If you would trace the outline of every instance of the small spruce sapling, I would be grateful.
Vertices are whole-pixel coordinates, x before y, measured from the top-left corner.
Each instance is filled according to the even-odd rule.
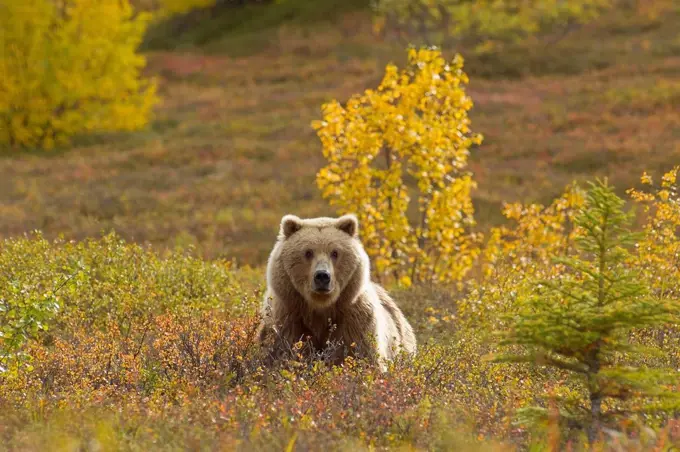
[[[582,392],[558,400],[560,422],[587,431],[589,443],[594,442],[602,428],[609,425],[617,416],[673,406],[658,401],[677,399],[678,394],[668,390],[669,385],[678,381],[678,373],[670,370],[635,367],[642,350],[630,343],[628,333],[639,328],[662,326],[678,308],[671,301],[650,296],[635,268],[631,268],[629,248],[638,241],[638,235],[629,230],[633,215],[623,210],[624,203],[604,181],[590,186],[585,203],[574,222],[579,231],[576,241],[577,256],[554,259],[563,269],[556,278],[532,282],[536,287],[509,319],[509,329],[500,334],[500,344],[514,350],[523,350],[518,354],[506,353],[494,357],[499,362],[523,362],[555,368],[568,374],[574,387],[583,388]],[[548,409],[533,407],[522,410],[520,416],[526,421],[547,420]]]

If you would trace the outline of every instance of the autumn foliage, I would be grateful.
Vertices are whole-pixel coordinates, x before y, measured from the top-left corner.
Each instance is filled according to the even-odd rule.
[[[39,234],[0,240],[0,433],[7,448],[25,450],[68,449],[385,450],[547,450],[667,450],[680,446],[678,291],[680,284],[680,199],[676,167],[662,176],[659,185],[645,172],[641,188],[629,190],[630,199],[621,198],[612,186],[596,185],[587,190],[573,183],[549,204],[504,204],[505,225],[490,229],[485,238],[475,232],[471,193],[476,183],[467,168],[469,153],[482,138],[470,130],[470,102],[460,56],[446,61],[437,49],[412,49],[405,69],[390,65],[380,86],[350,99],[345,105],[333,101],[323,107],[323,120],[314,123],[327,164],[316,176],[323,195],[339,210],[360,215],[361,236],[377,271],[414,326],[420,346],[415,358],[399,357],[384,373],[364,360],[348,358],[339,366],[293,353],[272,364],[254,339],[264,280],[262,269],[241,268],[227,260],[206,261],[183,249],[161,251],[130,243],[113,234],[82,241],[48,240]],[[627,200],[640,207],[636,213],[625,207]]]
[[[0,376],[0,399],[6,418],[5,436],[13,448],[40,449],[57,440],[77,444],[97,444],[119,449],[158,444],[190,448],[199,443],[215,448],[259,448],[274,444],[278,447],[353,449],[414,447],[418,449],[437,447],[469,450],[498,440],[508,450],[533,444],[585,447],[587,441],[574,434],[591,425],[577,404],[588,399],[588,387],[568,371],[579,368],[580,346],[589,351],[588,340],[601,341],[602,370],[592,374],[592,388],[614,401],[603,402],[601,426],[595,437],[599,447],[617,443],[626,450],[645,450],[659,444],[680,444],[680,434],[673,416],[679,393],[662,369],[680,366],[677,312],[664,309],[677,303],[678,264],[673,261],[655,262],[652,256],[677,248],[678,238],[669,233],[680,225],[674,215],[675,169],[664,176],[661,187],[633,193],[649,207],[643,234],[626,236],[645,248],[622,243],[606,248],[606,258],[615,257],[602,276],[611,303],[600,312],[588,303],[597,303],[597,256],[587,244],[588,215],[594,219],[592,193],[573,186],[550,206],[509,204],[504,212],[512,219],[481,246],[480,257],[488,271],[465,276],[462,292],[421,285],[393,292],[416,329],[422,347],[415,359],[399,359],[383,374],[365,361],[348,359],[341,368],[296,356],[269,365],[254,340],[262,274],[224,262],[204,262],[178,251],[162,255],[112,236],[84,242],[48,241],[38,236],[4,241],[0,243],[0,265],[4,303],[30,319],[46,298],[59,307],[40,314],[41,329],[28,331],[10,348],[3,337],[5,371]],[[555,347],[554,352],[538,353],[527,337]],[[64,417],[78,413],[84,421],[68,428]],[[654,320],[645,313],[646,305],[664,308]],[[562,321],[575,321],[573,335],[566,335]],[[610,192],[607,200],[617,209],[624,202]],[[493,336],[499,331],[508,332],[503,346]],[[505,353],[507,363],[484,359]],[[652,272],[653,267],[664,273],[664,284]],[[577,322],[590,322],[582,332]],[[561,295],[577,297],[567,303]]]
[[[498,359],[510,362],[527,362],[553,367],[570,375],[576,382],[584,387],[583,391],[572,390],[568,395],[563,392],[556,402],[559,409],[554,421],[570,428],[587,430],[589,443],[593,443],[606,425],[615,423],[618,418],[638,412],[652,412],[669,408],[668,404],[658,404],[659,400],[676,399],[678,394],[667,390],[680,383],[680,374],[675,370],[637,366],[641,352],[632,345],[628,332],[645,328],[663,329],[667,323],[672,322],[680,307],[675,298],[651,295],[640,276],[638,267],[626,265],[631,261],[630,247],[636,244],[637,235],[629,230],[633,212],[623,210],[624,201],[615,195],[610,186],[600,183],[589,188],[585,204],[574,221],[577,230],[573,256],[552,259],[554,264],[561,266],[559,273],[553,278],[533,280],[531,293],[518,299],[517,308],[508,313],[508,329],[501,333],[501,344],[519,346],[523,351],[503,353]],[[551,416],[545,406],[524,409],[522,415],[545,420]]]
[[[458,280],[466,274],[475,258],[477,237],[470,231],[474,224],[471,191],[476,185],[467,170],[468,156],[473,145],[481,143],[481,135],[471,132],[468,114],[473,102],[465,92],[467,77],[462,70],[463,60],[459,55],[448,62],[437,49],[411,49],[407,67],[401,70],[394,65],[387,66],[385,75],[379,87],[352,98],[344,106],[335,101],[323,105],[323,119],[313,124],[320,138],[328,165],[317,174],[317,182],[325,198],[341,212],[356,212],[362,225],[362,237],[379,278],[393,278],[407,286],[413,282]]]
[[[440,44],[470,42],[477,44],[492,44],[499,41],[515,41],[553,27],[561,27],[575,23],[583,23],[593,19],[615,3],[615,0],[572,0],[568,1],[554,0],[509,1],[487,0],[468,1],[450,0],[376,0],[372,2],[377,16],[377,25],[381,28],[388,28],[407,38],[420,38],[431,44]]]
[[[147,124],[155,98],[155,84],[140,76],[146,60],[136,52],[146,28],[148,16],[144,14],[133,15],[133,11],[127,0],[69,0],[58,2],[47,0],[27,0],[23,1],[5,1],[0,4],[0,54],[0,143],[15,147],[38,147],[49,148],[67,143],[74,135],[97,131],[136,130]]]

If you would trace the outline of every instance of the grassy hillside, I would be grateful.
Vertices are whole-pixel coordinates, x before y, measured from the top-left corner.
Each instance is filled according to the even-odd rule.
[[[150,33],[148,73],[159,78],[162,101],[152,126],[146,132],[81,138],[74,147],[45,154],[5,151],[0,158],[0,236],[16,235],[38,228],[49,237],[83,238],[113,229],[127,239],[167,247],[193,245],[208,258],[226,257],[250,264],[263,264],[281,216],[289,212],[305,216],[334,213],[318,194],[314,175],[323,163],[319,142],[309,123],[320,116],[320,105],[333,97],[344,101],[352,94],[377,85],[387,61],[404,59],[404,45],[373,37],[368,12],[357,4],[341,15],[334,2],[304,12],[287,2],[270,10],[259,7],[202,19],[200,27],[172,31],[162,50],[152,44],[168,34],[161,26]],[[485,142],[473,153],[471,166],[479,185],[475,198],[481,228],[499,222],[502,201],[527,200],[548,201],[572,180],[608,174],[620,189],[635,184],[643,170],[657,172],[679,161],[680,146],[680,13],[670,11],[656,17],[616,10],[599,21],[561,36],[548,35],[481,56],[462,50],[471,82],[469,91],[476,105],[472,113],[473,129],[484,134]]]

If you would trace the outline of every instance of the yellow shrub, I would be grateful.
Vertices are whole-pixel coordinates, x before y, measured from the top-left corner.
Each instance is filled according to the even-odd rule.
[[[141,79],[140,72],[146,60],[135,52],[147,25],[148,16],[141,14],[135,16],[127,0],[66,0],[58,2],[47,0],[32,0],[12,1],[2,0],[0,7],[0,143],[16,146],[41,146],[48,149],[57,144],[65,144],[72,135],[92,131],[135,130],[147,124],[155,96],[155,83]]]
[[[572,184],[566,188],[565,192],[548,206],[537,204],[523,205],[519,203],[509,203],[504,205],[503,214],[511,222],[511,226],[503,226],[492,229],[489,241],[485,249],[484,271],[486,275],[495,278],[493,265],[502,259],[522,269],[524,273],[532,274],[536,266],[547,266],[554,257],[567,255],[572,251],[576,234],[574,219],[578,211],[584,204],[584,194],[578,185]]]
[[[510,203],[504,205],[503,214],[509,220],[507,225],[491,229],[488,240],[482,250],[479,262],[481,271],[477,278],[469,281],[468,296],[457,302],[458,322],[478,334],[480,330],[491,331],[506,328],[502,315],[517,310],[516,301],[529,294],[532,287],[526,283],[533,278],[552,278],[564,271],[563,265],[554,262],[554,258],[573,256],[578,230],[573,221],[585,202],[584,192],[578,185],[573,184],[565,188],[565,192],[549,205]]]
[[[405,285],[418,281],[442,281],[459,280],[470,268],[478,252],[477,237],[469,231],[474,222],[470,192],[475,184],[466,169],[470,147],[481,142],[482,137],[471,132],[467,113],[473,103],[463,89],[468,80],[462,70],[463,60],[459,55],[449,62],[435,49],[411,49],[409,53],[408,67],[403,70],[388,64],[384,79],[378,88],[353,97],[343,106],[335,100],[323,106],[323,120],[312,123],[321,140],[328,165],[318,173],[317,182],[325,197],[342,212],[356,212],[362,225],[362,238],[373,261],[377,276],[392,276]],[[416,213],[411,221],[407,214],[412,204]],[[417,202],[411,203],[413,192],[417,194]]]
[[[643,280],[650,290],[653,297],[671,303],[677,303],[680,299],[680,187],[678,180],[680,165],[663,174],[659,185],[654,184],[651,177],[645,172],[641,182],[646,186],[646,190],[632,189],[628,191],[636,203],[642,207],[646,217],[643,227],[644,233],[636,245],[631,265],[639,270]],[[674,321],[666,327],[638,333],[638,338],[646,343],[652,343],[665,349],[663,364],[677,367],[680,363],[680,316],[677,312]]]
[[[632,189],[628,191],[634,200],[643,206],[643,210],[647,213],[647,219],[644,228],[645,234],[642,240],[638,243],[636,264],[642,270],[655,294],[661,297],[673,297],[678,298],[678,284],[680,280],[680,241],[678,232],[680,228],[680,196],[677,180],[677,176],[680,169],[680,165],[664,174],[661,180],[661,185],[654,190],[642,191]],[[642,178],[643,185],[652,186],[652,179],[646,172]]]

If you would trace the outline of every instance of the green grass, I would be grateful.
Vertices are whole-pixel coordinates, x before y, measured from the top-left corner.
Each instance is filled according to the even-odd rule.
[[[274,240],[280,218],[287,213],[310,216],[335,214],[316,189],[315,174],[324,165],[320,143],[309,123],[320,116],[321,103],[334,98],[341,100],[378,84],[388,61],[404,62],[404,44],[373,37],[368,12],[358,3],[295,1],[267,7],[253,7],[216,16],[162,43],[173,51],[148,50],[148,74],[159,78],[161,102],[151,125],[145,132],[80,137],[72,148],[47,153],[3,151],[0,157],[0,237],[14,236],[39,228],[49,237],[83,238],[114,230],[127,239],[161,248],[192,244],[206,258],[224,257],[253,265],[263,265]],[[644,169],[657,174],[680,161],[680,118],[677,113],[680,69],[680,14],[671,11],[657,18],[638,17],[619,9],[596,22],[570,32],[558,42],[548,35],[480,56],[462,50],[471,80],[469,91],[475,104],[471,114],[473,129],[485,135],[483,146],[474,149],[470,165],[480,186],[474,194],[481,229],[503,221],[500,210],[503,201],[549,201],[571,181],[608,175],[621,191],[635,184]],[[249,36],[267,36],[256,48],[241,45]],[[159,28],[149,36],[166,36]]]

